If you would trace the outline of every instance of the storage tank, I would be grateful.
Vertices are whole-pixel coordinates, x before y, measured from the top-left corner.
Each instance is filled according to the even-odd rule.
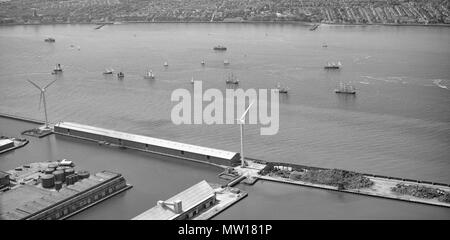
[[[66,184],[68,185],[72,185],[73,183],[73,176],[72,175],[68,175],[67,177],[66,175]]]
[[[80,179],[78,175],[75,173],[73,175],[73,182],[74,184]]]
[[[60,181],[55,181],[55,189],[59,191],[62,187],[62,182]]]
[[[46,174],[41,177],[42,182],[42,186],[45,188],[53,188],[53,187],[55,183],[55,176],[52,174]]]
[[[55,182],[58,181],[63,182],[65,180],[64,173],[64,172],[59,170],[55,170],[53,173],[53,174],[55,177]]]
[[[72,168],[67,168],[64,170],[65,174],[66,177],[75,173],[74,169]]]
[[[45,174],[52,174],[54,170],[53,168],[48,168],[44,170]]]
[[[56,169],[58,166],[58,164],[52,163],[53,164],[48,164],[47,168],[48,166],[48,168],[52,168]]]
[[[79,180],[84,179],[89,177],[90,175],[88,171],[83,170],[78,172],[77,173],[78,177],[79,175]]]

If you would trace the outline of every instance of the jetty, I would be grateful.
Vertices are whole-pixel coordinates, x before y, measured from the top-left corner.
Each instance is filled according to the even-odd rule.
[[[269,162],[253,159],[246,159],[248,166],[244,167],[239,166],[234,168],[240,176],[245,176],[250,179],[262,180],[323,189],[376,197],[405,201],[444,207],[450,207],[450,184],[393,177],[363,173],[359,173],[336,169],[330,169],[300,165],[274,162]],[[302,180],[301,176],[311,171],[326,173],[332,172],[333,174],[340,173],[344,175],[355,176],[350,181],[356,181],[358,186],[346,187],[345,184],[346,179],[340,179],[334,183],[321,183],[319,178],[311,181]],[[413,191],[407,192],[404,188],[411,188]],[[306,177],[304,179],[311,180]]]

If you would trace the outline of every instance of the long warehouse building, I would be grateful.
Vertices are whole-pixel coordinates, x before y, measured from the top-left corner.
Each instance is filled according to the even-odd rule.
[[[150,152],[172,157],[195,161],[204,162],[215,165],[224,166],[235,166],[240,164],[240,153],[232,152],[210,148],[193,145],[171,141],[155,138],[127,133],[69,122],[60,122],[54,125],[54,132],[57,134],[69,136],[83,139],[106,143],[133,149]]]

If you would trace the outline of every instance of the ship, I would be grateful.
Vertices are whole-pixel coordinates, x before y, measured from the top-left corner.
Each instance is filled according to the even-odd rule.
[[[339,87],[340,88],[335,89],[335,93],[342,94],[356,94],[355,88],[351,84],[345,83],[340,82]]]
[[[218,45],[214,47],[213,50],[220,51],[225,51],[228,49],[226,47],[221,45]]]
[[[149,71],[144,75],[144,79],[155,79],[155,77],[151,69],[150,71]]]
[[[342,65],[340,61],[336,64],[335,62],[330,63],[330,62],[326,63],[328,64],[324,66],[324,69],[340,69],[340,68]]]
[[[226,84],[239,84],[239,79],[232,73],[231,73],[226,80]]]
[[[114,71],[111,67],[111,69],[106,68],[108,69],[104,69],[106,70],[102,73],[105,74],[113,74],[113,70]]]
[[[64,72],[63,71],[60,64],[57,64],[55,68],[52,73],[52,74],[56,74]]]
[[[43,41],[48,42],[52,43],[56,41],[55,40],[54,38],[49,38],[51,37],[47,38]]]
[[[287,94],[288,92],[288,88],[286,87],[281,87],[280,83],[278,83],[277,86],[276,90],[280,93]]]

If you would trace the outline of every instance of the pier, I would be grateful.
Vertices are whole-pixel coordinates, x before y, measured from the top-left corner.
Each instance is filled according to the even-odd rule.
[[[54,133],[61,135],[83,139],[97,142],[103,144],[121,147],[143,151],[181,159],[205,163],[224,168],[228,166],[237,166],[240,161],[240,155],[239,153],[215,149],[160,139],[140,135],[132,134],[106,129],[68,122],[61,122],[54,125]]]
[[[210,184],[204,180],[181,192],[165,201],[158,201],[157,205],[152,208],[133,218],[132,220],[206,220],[210,219],[226,209],[235,203],[246,197],[247,193],[235,188],[223,187],[216,184]]]

